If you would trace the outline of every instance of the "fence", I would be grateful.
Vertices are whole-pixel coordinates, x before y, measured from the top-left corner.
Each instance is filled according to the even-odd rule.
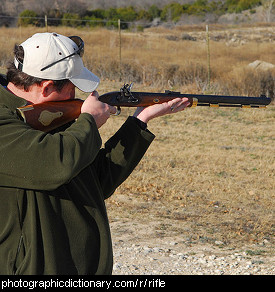
[[[119,22],[122,29],[125,28],[141,29],[152,26],[152,25],[159,24],[159,21],[148,22],[138,21],[123,21],[118,19],[112,20],[107,20],[79,18],[65,18],[67,17],[60,18],[48,17],[46,14],[44,17],[24,16],[14,16],[0,15],[0,26],[8,26],[6,27],[15,26],[26,25],[30,24],[42,27],[43,26],[47,27],[52,26],[65,25],[74,27],[81,26],[92,26],[90,27],[99,26],[106,26],[109,28],[118,28]]]

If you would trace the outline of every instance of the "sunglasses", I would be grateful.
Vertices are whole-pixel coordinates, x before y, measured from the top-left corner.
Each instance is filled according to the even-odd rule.
[[[84,41],[78,36],[71,36],[69,37],[72,41],[76,42],[75,43],[78,47],[78,49],[73,53],[58,60],[42,68],[41,71],[43,71],[62,61],[64,61],[63,60],[78,54],[81,58],[84,54]]]

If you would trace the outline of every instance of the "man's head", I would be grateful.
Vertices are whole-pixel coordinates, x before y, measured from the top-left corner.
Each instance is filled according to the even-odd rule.
[[[81,57],[84,51],[84,42],[78,37],[67,37],[54,33],[37,33],[28,39],[19,46],[15,46],[14,54],[15,56],[14,61],[8,67],[7,77],[8,81],[13,83],[14,85],[27,91],[34,84],[39,85],[42,81],[52,80],[54,85],[59,92],[67,83],[72,83],[81,90],[85,92],[91,92],[95,90],[99,83],[99,78],[87,69],[84,66]]]

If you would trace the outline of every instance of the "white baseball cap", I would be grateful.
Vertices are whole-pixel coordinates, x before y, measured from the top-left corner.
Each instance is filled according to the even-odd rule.
[[[31,76],[43,79],[56,80],[68,79],[77,87],[82,91],[87,92],[92,92],[98,87],[100,80],[99,78],[85,67],[84,67],[80,52],[84,50],[84,43],[79,37],[67,37],[56,33],[37,33],[21,44],[24,50],[24,58],[22,64],[16,57],[14,61],[15,66],[23,72]],[[77,38],[81,40],[81,44],[78,44],[73,41],[74,38]]]

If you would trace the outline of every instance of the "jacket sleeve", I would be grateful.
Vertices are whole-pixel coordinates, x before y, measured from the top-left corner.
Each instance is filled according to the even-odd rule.
[[[155,136],[150,131],[141,129],[133,117],[129,117],[116,134],[107,141],[104,148],[100,150],[99,154],[94,163],[105,199],[112,195],[115,190],[132,172],[144,155],[153,140]]]
[[[93,161],[99,152],[102,142],[94,120],[92,116],[88,114],[81,114],[76,122],[69,127],[65,131],[53,134],[49,134],[32,129],[18,118],[15,112],[3,106],[0,106],[0,186],[42,190],[52,190],[68,182]]]

